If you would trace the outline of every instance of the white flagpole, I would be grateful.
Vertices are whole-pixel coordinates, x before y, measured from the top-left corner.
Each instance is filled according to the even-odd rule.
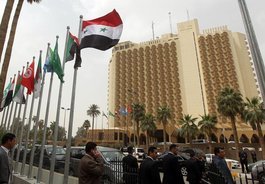
[[[62,93],[63,83],[64,82],[60,81],[59,93],[58,98],[57,109],[55,125],[54,130],[53,144],[53,148],[51,162],[50,172],[49,179],[49,184],[53,184],[54,173],[55,163],[56,150],[58,135],[59,122],[60,116],[61,103]],[[64,72],[67,50],[67,43],[69,35],[69,31],[70,27],[68,25],[67,28],[66,37],[65,46],[63,60],[62,68],[63,72]]]
[[[75,95],[76,87],[77,74],[78,68],[77,66],[75,69],[74,67],[73,83],[72,90],[71,103],[70,112],[69,121],[68,132],[68,136],[66,148],[66,158],[64,174],[64,178],[63,183],[67,184],[68,182],[69,169],[70,161],[70,150],[71,146],[72,132],[73,123],[74,115]],[[81,29],[83,16],[81,14],[80,16],[79,31],[78,36],[79,41],[81,37]]]
[[[43,90],[45,81],[46,72],[43,72],[41,87],[41,88],[38,104],[37,112],[34,128],[34,132],[33,141],[32,145],[33,145],[31,152],[29,164],[28,177],[28,179],[30,179],[32,178],[32,174],[33,162],[35,150],[35,145],[37,137],[37,134],[39,119],[41,107],[42,99]],[[50,47],[50,43],[48,43],[46,55],[45,60],[46,61]]]
[[[16,137],[19,137],[18,140],[19,143],[18,144],[16,158],[15,166],[14,168],[15,172],[18,172],[18,164],[20,153],[21,146],[23,135],[23,131],[26,115],[27,105],[28,99],[28,95],[27,93],[26,98],[23,114],[22,119],[21,128],[19,136]],[[27,67],[28,69],[29,62],[27,62]],[[19,128],[19,124],[17,127],[17,131]],[[24,90],[23,91],[24,93]]]
[[[41,183],[40,182],[42,175],[43,158],[44,156],[44,147],[46,140],[46,136],[48,120],[50,104],[50,101],[52,89],[53,77],[54,72],[52,70],[51,74],[49,90],[48,95],[47,103],[46,108],[46,112],[44,122],[44,126],[42,142],[41,147],[41,152],[39,162],[39,164],[37,178],[37,183]],[[58,39],[57,37],[56,39]]]
[[[6,110],[6,108],[3,109],[3,110],[1,123],[1,127],[3,127],[5,114]]]
[[[12,100],[11,105],[11,109],[8,119],[7,130],[10,131],[10,126],[11,118],[13,111],[14,102]]]
[[[13,101],[14,104],[15,102],[15,112],[14,110],[13,118],[11,122],[12,122],[10,126],[10,132],[14,133],[14,121],[17,111],[18,103]]]

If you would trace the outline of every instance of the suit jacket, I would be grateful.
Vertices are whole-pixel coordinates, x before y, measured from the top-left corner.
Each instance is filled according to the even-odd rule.
[[[139,179],[139,183],[142,184],[161,184],[160,173],[159,175],[158,166],[158,162],[153,160],[149,157],[147,157],[142,163],[140,166],[140,168],[139,175],[140,175]]]
[[[163,184],[184,184],[183,176],[182,175],[180,166],[178,160],[177,156],[172,153],[169,152],[165,157],[164,155],[163,162],[163,172],[164,170]]]
[[[10,160],[5,150],[1,147],[0,148],[0,184],[8,184],[10,175],[11,173],[11,168],[10,164],[12,164],[8,161]]]
[[[103,163],[101,159],[95,159],[91,156],[87,154],[84,156],[83,156],[80,162],[79,167],[79,184],[100,184],[101,178],[102,174],[103,176],[104,168]]]
[[[201,183],[202,175],[203,170],[202,170],[200,161],[195,158],[190,158],[186,163],[188,173],[187,176],[187,181],[189,181],[189,183]]]
[[[130,154],[129,154],[122,159],[123,167],[123,178],[126,184],[136,184],[137,182],[137,178],[138,166],[137,159],[133,156]]]
[[[218,156],[214,156],[213,158],[213,162],[218,169],[221,173],[223,176],[225,180],[226,184],[234,184],[234,182],[230,171],[227,165],[226,161]]]

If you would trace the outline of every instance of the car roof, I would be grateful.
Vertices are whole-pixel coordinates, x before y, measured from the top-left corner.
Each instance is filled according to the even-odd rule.
[[[102,152],[107,151],[121,151],[119,150],[114,148],[99,146],[97,146],[97,149],[100,151],[104,151]]]

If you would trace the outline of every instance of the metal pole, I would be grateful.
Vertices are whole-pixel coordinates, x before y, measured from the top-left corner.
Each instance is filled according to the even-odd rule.
[[[72,91],[70,113],[68,129],[68,136],[66,148],[66,160],[64,174],[64,178],[63,183],[66,184],[68,183],[69,168],[70,162],[70,151],[72,136],[72,131],[74,115],[75,96],[76,88],[77,74],[78,68],[77,66],[74,70],[73,82]],[[81,35],[81,29],[83,16],[81,14],[80,17],[79,30],[78,37],[80,41]]]
[[[4,120],[6,109],[5,107],[3,110],[1,123],[1,127],[3,127],[4,123]]]
[[[30,158],[29,165],[28,175],[27,178],[30,179],[32,178],[32,174],[33,162],[35,150],[35,145],[37,137],[37,133],[39,120],[40,113],[42,100],[43,90],[45,82],[45,80],[46,72],[43,72],[41,87],[41,88],[38,104],[37,113],[35,121],[34,129],[34,133],[32,146]],[[48,54],[50,47],[50,43],[48,43],[47,46],[46,58],[44,59],[47,59]]]
[[[10,130],[10,126],[11,118],[13,111],[14,101],[12,101],[11,104],[11,109],[8,120],[7,129],[8,130]]]

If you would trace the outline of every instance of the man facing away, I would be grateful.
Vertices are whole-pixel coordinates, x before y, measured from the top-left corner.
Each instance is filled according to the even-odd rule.
[[[223,148],[219,147],[215,147],[214,150],[215,156],[213,158],[213,163],[218,169],[224,178],[225,180],[225,184],[234,184],[234,182],[230,171],[224,158],[225,158],[225,152]]]
[[[97,150],[96,145],[97,147],[96,143],[92,142],[88,142],[86,145],[85,149],[86,153],[82,158],[79,165],[79,184],[99,184],[101,181],[101,177],[103,174],[104,170],[103,161],[101,157],[99,152]]]
[[[123,158],[122,160],[123,166],[124,178],[125,184],[133,184],[137,183],[137,175],[138,165],[137,160],[133,155],[133,147],[131,146],[130,145],[127,149],[128,155]]]
[[[245,167],[248,174],[249,170],[248,169],[248,155],[246,151],[242,148],[240,152],[239,151],[239,156],[242,169],[242,173],[246,172],[245,171]]]
[[[184,184],[184,182],[177,156],[178,148],[176,144],[171,144],[169,148],[169,152],[168,153],[163,159],[163,172],[164,170],[163,184]]]
[[[2,140],[2,144],[0,148],[0,183],[3,184],[7,184],[11,183],[12,167],[12,161],[10,157],[8,156],[10,151],[16,144],[16,137],[14,134],[10,133],[7,133],[3,135]]]
[[[158,169],[158,162],[155,161],[155,160],[157,157],[157,148],[152,146],[148,148],[148,155],[146,159],[144,160],[140,166],[139,177],[139,183],[142,184],[161,184],[161,181]]]
[[[203,166],[203,162],[199,160],[196,156],[194,151],[191,151],[190,154],[190,159],[186,162],[188,174],[187,175],[187,182],[188,180],[190,184],[201,184],[202,182],[202,174],[204,170]]]

